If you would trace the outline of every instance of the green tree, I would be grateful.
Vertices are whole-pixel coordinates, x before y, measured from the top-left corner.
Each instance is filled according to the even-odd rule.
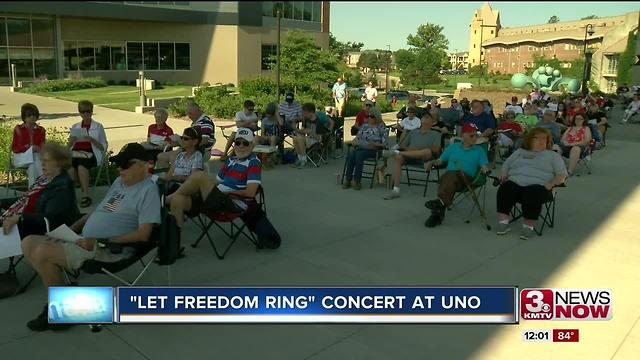
[[[281,78],[283,83],[291,84],[297,92],[300,90],[305,91],[321,88],[334,81],[340,75],[339,66],[339,60],[331,52],[319,48],[311,37],[301,30],[290,30],[282,43],[280,60],[281,64]],[[275,56],[272,56],[273,63],[270,68],[275,70]]]
[[[345,43],[337,40],[335,36],[330,32],[329,43],[329,51],[334,54],[337,58],[341,60],[345,60],[348,53],[351,52],[356,52],[360,51],[364,44],[360,42],[353,42],[349,41]]]
[[[591,15],[581,18],[581,20],[598,19],[598,16],[594,15]]]
[[[418,26],[416,34],[409,34],[407,38],[407,43],[410,47],[409,51],[402,49],[395,52],[395,62],[402,72],[401,80],[405,84],[419,87],[424,89],[427,84],[432,83],[440,83],[439,70],[447,58],[448,41],[442,33],[444,27],[437,25],[428,23]]]
[[[560,20],[558,16],[554,15],[550,17],[548,21],[549,24],[554,23],[558,23]]]
[[[412,52],[406,49],[398,49],[394,54],[394,56],[395,62],[398,68],[402,70],[405,69],[411,64],[415,61],[415,54]]]
[[[427,23],[419,26],[415,35],[408,35],[407,40],[408,45],[418,49],[427,49],[433,51],[443,51],[446,55],[446,50],[449,44],[447,39],[442,33],[443,27],[439,25]]]
[[[632,73],[631,69],[635,61],[637,33],[631,31],[628,35],[627,43],[626,47],[624,51],[620,56],[618,64],[617,73],[617,82],[619,85],[624,84],[632,84]]]
[[[378,68],[379,68],[378,59],[378,55],[373,51],[366,51],[361,53],[357,66],[363,69],[363,70],[367,69],[374,70]]]

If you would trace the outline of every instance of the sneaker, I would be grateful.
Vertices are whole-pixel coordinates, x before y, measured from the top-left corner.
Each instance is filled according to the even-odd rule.
[[[436,212],[433,212],[430,216],[425,222],[425,226],[431,228],[435,227],[441,224],[443,220],[443,216]]]
[[[520,239],[524,240],[528,240],[531,238],[536,236],[537,235],[534,229],[531,228],[526,226],[523,226],[521,231],[520,238]]]
[[[436,200],[430,200],[426,202],[425,203],[425,207],[431,210],[434,210],[443,207],[443,206],[442,202],[438,199],[434,199]]]
[[[355,190],[361,190],[361,183],[357,182],[353,184],[352,188]]]
[[[37,331],[40,332],[48,330],[52,330],[56,331],[69,329],[73,325],[69,324],[50,324],[48,321],[48,305],[45,305],[44,309],[38,316],[38,317],[32,320],[27,323],[27,327],[33,331]]]
[[[351,187],[351,182],[349,180],[344,180],[346,181],[342,184],[342,188],[344,189],[347,189]]]
[[[382,199],[389,200],[395,199],[400,197],[400,193],[398,192],[392,191],[382,197],[384,198]]]
[[[499,235],[504,235],[511,231],[511,229],[508,223],[498,223],[497,228],[496,234]]]

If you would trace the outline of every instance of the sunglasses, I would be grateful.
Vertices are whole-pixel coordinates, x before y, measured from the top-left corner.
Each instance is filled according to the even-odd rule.
[[[135,160],[130,160],[130,161],[124,164],[118,164],[118,167],[123,170],[127,170],[133,165],[139,161]]]
[[[366,107],[372,107],[372,105],[370,104],[365,104]]]
[[[233,144],[235,145],[233,146],[243,146],[248,147],[250,144],[250,142],[243,140],[235,140]]]
[[[180,138],[184,141],[194,140],[194,138],[186,137],[187,136],[183,136]]]

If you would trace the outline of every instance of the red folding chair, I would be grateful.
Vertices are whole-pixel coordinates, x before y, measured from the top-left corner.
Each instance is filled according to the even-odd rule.
[[[218,259],[222,260],[241,235],[247,238],[250,242],[254,244],[257,250],[261,249],[262,247],[255,234],[247,228],[247,226],[242,218],[252,212],[261,209],[266,213],[266,206],[264,192],[262,186],[260,186],[255,198],[249,203],[249,207],[244,213],[237,213],[221,211],[211,212],[203,212],[193,219],[196,224],[202,231],[196,242],[191,245],[195,249],[201,240],[206,236]],[[209,233],[209,230],[214,225],[228,237],[229,241],[223,249],[218,247]],[[225,224],[228,224],[229,230],[225,229]]]

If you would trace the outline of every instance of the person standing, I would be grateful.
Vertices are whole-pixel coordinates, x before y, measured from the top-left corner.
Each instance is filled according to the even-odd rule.
[[[340,76],[336,82],[333,86],[332,90],[332,94],[334,99],[337,112],[340,118],[344,117],[343,111],[345,103],[348,101],[348,94],[346,90],[347,85]]]
[[[372,81],[369,81],[367,86],[364,91],[365,99],[366,97],[365,101],[367,100],[371,102],[374,106],[376,105],[376,101],[378,94],[376,87],[374,86]]]

